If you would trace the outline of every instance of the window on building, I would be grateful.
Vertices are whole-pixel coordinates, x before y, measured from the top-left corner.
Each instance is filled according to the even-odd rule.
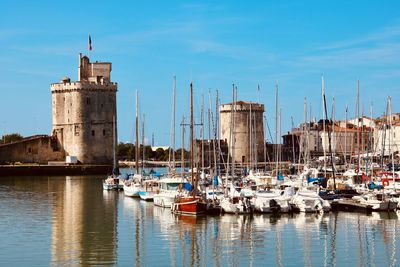
[[[103,129],[103,136],[107,135],[106,134],[106,130],[104,129]]]
[[[28,149],[28,153],[32,153],[32,148],[30,146]]]
[[[79,125],[75,125],[74,130],[74,132],[75,136],[79,136],[80,132],[80,128]]]
[[[87,97],[86,100],[86,101],[89,106],[91,102],[89,97]]]
[[[91,134],[92,132],[92,136],[95,136],[95,130],[92,130]]]

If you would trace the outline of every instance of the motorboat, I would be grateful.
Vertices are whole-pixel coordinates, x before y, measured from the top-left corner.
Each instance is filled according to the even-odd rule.
[[[139,197],[139,193],[141,186],[142,176],[139,174],[134,174],[133,177],[128,180],[125,180],[123,184],[123,188],[125,196],[132,197]]]
[[[279,212],[286,213],[290,211],[290,206],[289,202],[291,198],[283,195],[283,191],[279,190],[264,189],[256,190],[254,201],[253,199],[255,210],[262,213],[274,213]]]
[[[150,180],[144,180],[142,185],[139,190],[139,195],[142,200],[149,201],[153,201],[155,192],[158,190],[159,190],[158,180],[154,180],[152,179]]]
[[[290,203],[301,212],[318,212],[329,211],[331,208],[329,203],[327,200],[323,200],[319,195],[317,191],[316,191],[311,188],[303,188],[298,190],[291,200]]]
[[[159,190],[157,190],[153,196],[154,205],[157,206],[170,208],[175,199],[178,195],[182,195],[187,193],[187,189],[192,186],[191,185],[187,183],[186,179],[180,178],[164,178],[160,180],[159,181]]]

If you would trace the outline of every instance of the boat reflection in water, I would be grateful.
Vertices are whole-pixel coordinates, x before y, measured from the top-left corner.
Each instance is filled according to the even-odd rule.
[[[266,214],[254,215],[184,216],[173,214],[169,208],[156,207],[150,202],[124,197],[123,192],[113,191],[103,191],[101,177],[15,177],[0,179],[0,253],[1,265],[7,266],[58,265],[179,266],[392,266],[398,265],[398,249],[400,245],[397,236],[400,222],[396,213],[373,213],[368,215],[360,213],[333,212],[325,214],[286,214],[275,216]]]

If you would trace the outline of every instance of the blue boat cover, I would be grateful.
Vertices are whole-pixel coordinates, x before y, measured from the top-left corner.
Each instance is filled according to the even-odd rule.
[[[318,182],[323,182],[326,178],[321,177],[313,178],[309,176],[307,176],[307,182],[310,183],[317,181]]]
[[[213,184],[214,186],[218,186],[218,176],[216,176],[218,175],[214,176]]]
[[[192,191],[193,190],[193,186],[189,183],[184,183],[183,186],[183,188],[189,191]]]

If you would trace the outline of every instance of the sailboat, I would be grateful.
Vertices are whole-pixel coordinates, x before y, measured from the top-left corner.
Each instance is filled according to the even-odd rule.
[[[116,146],[115,144],[116,140],[116,136],[115,132],[116,132],[115,120],[115,116],[113,116],[113,165],[112,174],[107,177],[107,179],[103,180],[103,189],[105,190],[109,190],[122,189],[123,185],[120,182],[120,178],[118,175],[118,169],[116,165]]]
[[[200,215],[205,214],[207,209],[207,205],[203,198],[197,195],[198,191],[198,181],[199,177],[198,172],[194,173],[194,160],[193,162],[194,150],[193,133],[194,129],[193,110],[193,87],[191,82],[190,85],[190,159],[191,175],[191,179],[192,189],[189,195],[185,196],[178,196],[175,200],[171,207],[171,211],[177,214]]]
[[[235,140],[235,135],[234,137],[235,129],[235,122],[236,100],[235,86],[233,84],[232,93],[231,118],[229,139],[229,143],[231,147],[231,163],[229,163],[229,154],[227,157],[226,171],[225,184],[225,195],[220,201],[220,206],[223,212],[227,213],[238,214],[247,214],[253,212],[253,206],[250,200],[250,197],[247,197],[236,190],[234,184],[233,185],[235,172],[234,169],[234,156],[235,148],[234,150]],[[232,183],[228,184],[228,176],[231,169],[231,182]]]
[[[141,185],[142,176],[139,172],[139,143],[138,138],[139,134],[138,132],[139,128],[138,109],[138,91],[136,91],[136,134],[135,155],[135,162],[136,174],[134,174],[132,178],[127,181],[125,181],[123,187],[125,196],[134,197],[139,197],[139,193]]]

